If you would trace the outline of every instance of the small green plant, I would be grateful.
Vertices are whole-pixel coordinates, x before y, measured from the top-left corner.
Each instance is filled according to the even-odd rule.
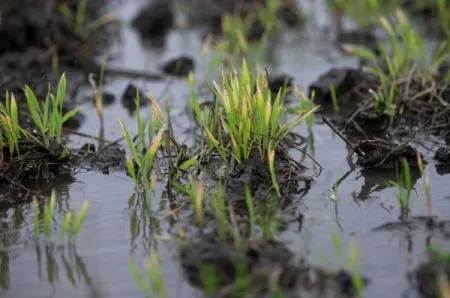
[[[137,98],[135,99],[136,107],[136,115],[138,131],[137,134],[136,142],[133,141],[133,137],[124,123],[120,120],[119,122],[126,142],[131,152],[131,156],[126,156],[126,164],[127,170],[131,177],[133,178],[135,185],[139,192],[146,194],[147,201],[150,203],[152,190],[152,184],[154,187],[154,179],[151,178],[152,165],[162,141],[163,136],[165,132],[165,126],[161,112],[158,103],[152,98],[150,98],[152,103],[151,112],[151,120],[149,121],[143,118],[141,113],[140,104],[139,92],[137,92]],[[148,138],[149,146],[146,145],[147,143],[146,139]]]
[[[95,20],[88,22],[87,17],[87,0],[78,0],[75,11],[73,11],[67,3],[61,3],[59,7],[60,12],[64,17],[72,30],[81,37],[85,38],[91,34],[95,30],[111,22],[116,20],[116,16],[113,14],[107,14],[102,16]]]
[[[402,159],[401,165],[401,169],[397,169],[397,181],[391,181],[390,184],[397,188],[397,198],[399,202],[400,206],[401,214],[401,218],[407,217],[409,211],[412,189],[411,171],[407,159]]]
[[[376,76],[380,83],[378,88],[370,91],[373,98],[375,111],[379,114],[385,114],[389,116],[394,116],[400,104],[405,100],[411,100],[405,97],[405,93],[412,79],[416,79],[431,85],[433,80],[433,76],[437,71],[444,61],[450,57],[450,45],[448,41],[443,42],[437,46],[432,55],[428,55],[425,46],[425,40],[415,28],[411,24],[406,16],[401,10],[397,9],[396,14],[395,22],[390,22],[385,16],[379,17],[379,22],[383,28],[388,34],[389,38],[389,42],[387,46],[380,43],[378,47],[380,54],[379,56],[372,50],[364,46],[358,45],[344,45],[344,49],[348,52],[370,62],[372,66],[366,66],[365,69]]]
[[[347,258],[344,254],[343,244],[341,236],[336,232],[332,230],[332,240],[335,250],[338,261],[340,266],[347,267],[351,273],[352,283],[355,289],[357,297],[363,297],[364,295],[365,280],[361,273],[359,266],[359,250],[357,246],[354,242],[351,242],[349,248],[348,254]]]
[[[53,230],[54,228],[53,221],[56,203],[56,192],[53,190],[49,199],[45,203],[42,213],[36,198],[33,199],[34,211],[34,232],[36,240],[40,235],[42,231],[47,242],[51,242],[53,239]],[[79,212],[75,213],[72,211],[68,211],[65,215],[60,231],[60,237],[62,241],[66,237],[70,242],[74,243],[84,222],[88,207],[89,202],[85,199]]]
[[[148,255],[144,260],[144,266],[145,272],[147,276],[145,276],[134,262],[131,259],[128,263],[131,272],[135,281],[143,294],[147,297],[168,298],[165,287],[164,280],[161,268],[160,259],[158,254],[153,247]]]
[[[431,199],[432,201],[431,191],[431,187],[429,179],[428,173],[429,172],[425,171],[422,157],[419,155],[417,156],[418,166],[420,173],[423,177],[425,200],[428,213],[428,216],[431,216],[432,214]]]
[[[78,109],[76,108],[72,109],[66,113],[63,113],[63,105],[66,92],[66,77],[64,73],[60,79],[58,84],[56,96],[49,92],[41,106],[34,92],[29,86],[25,86],[25,94],[29,111],[33,121],[40,133],[40,137],[39,142],[46,146],[49,146],[51,142],[55,141],[60,145],[62,142],[62,131],[64,123],[77,113]]]
[[[400,4],[401,0],[360,0],[362,1],[354,0],[328,0],[327,3],[335,12],[343,13],[349,16],[360,25],[366,26],[370,25],[375,22],[377,17],[391,10]]]
[[[6,97],[6,103],[0,103],[0,144],[3,149],[4,144],[3,137],[4,134],[6,138],[6,143],[8,146],[10,155],[12,155],[19,152],[19,141],[23,133],[22,129],[19,124],[17,103],[13,94],[9,95],[7,92]]]
[[[202,227],[204,224],[204,182],[195,180],[192,176],[189,176],[189,184],[185,187],[180,184],[176,184],[177,188],[182,192],[189,196],[191,200],[198,224]]]
[[[224,194],[223,184],[222,181],[219,181],[215,197],[210,200],[210,204],[215,216],[218,223],[218,227],[219,237],[221,241],[226,241],[228,233],[228,226],[229,226],[227,218],[227,212]]]

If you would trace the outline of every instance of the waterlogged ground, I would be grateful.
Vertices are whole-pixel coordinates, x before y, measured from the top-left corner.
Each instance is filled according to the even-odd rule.
[[[127,265],[130,259],[141,264],[152,243],[156,242],[161,258],[163,274],[169,297],[198,297],[202,294],[190,286],[183,276],[177,256],[178,245],[167,235],[180,231],[180,224],[169,220],[162,183],[157,185],[153,209],[156,215],[150,219],[142,205],[135,197],[132,180],[121,171],[105,175],[97,171],[80,170],[70,181],[62,179],[45,188],[56,187],[58,197],[56,222],[61,222],[63,216],[69,209],[78,210],[86,197],[90,200],[89,211],[74,250],[66,246],[49,248],[44,242],[36,243],[33,239],[33,210],[26,204],[0,213],[0,284],[2,297],[142,297]],[[387,185],[387,180],[395,178],[395,173],[378,172],[364,173],[357,169],[347,175],[337,190],[339,202],[331,201],[331,189],[336,180],[351,169],[346,160],[347,150],[345,145],[318,117],[311,132],[300,129],[302,135],[309,137],[308,153],[313,156],[323,168],[321,175],[316,177],[309,192],[293,206],[295,213],[303,215],[303,221],[292,221],[278,237],[293,250],[306,256],[309,262],[330,268],[340,268],[332,241],[333,231],[341,235],[346,250],[353,241],[359,249],[361,271],[370,281],[365,296],[370,298],[381,297],[398,297],[412,289],[407,280],[407,272],[426,259],[425,249],[429,242],[437,243],[446,248],[450,246],[441,233],[427,231],[423,222],[416,220],[407,228],[390,223],[398,222],[400,211],[396,196],[396,189]],[[305,90],[320,75],[334,66],[357,66],[357,60],[341,55],[333,45],[332,25],[319,1],[303,3],[312,16],[303,29],[285,33],[274,43],[272,69],[292,75],[299,86]],[[168,34],[162,48],[142,44],[138,35],[128,23],[141,6],[137,0],[118,5],[119,17],[125,21],[121,31],[121,41],[110,52],[118,58],[109,66],[122,66],[156,72],[163,61],[181,54],[187,54],[195,59],[197,76],[206,75],[206,66],[201,54],[202,43],[198,32],[186,30],[173,31]],[[189,128],[194,125],[187,112],[188,88],[184,80],[171,79],[157,82],[122,79],[114,79],[104,89],[115,94],[118,100],[105,107],[105,140],[116,140],[122,136],[117,118],[121,118],[132,132],[136,129],[135,119],[121,104],[121,95],[130,82],[162,99],[170,101],[174,130],[179,142],[190,144]],[[419,146],[428,163],[426,167],[432,190],[432,214],[442,220],[449,219],[450,211],[448,188],[448,176],[437,170],[432,158],[436,147],[429,151]],[[424,197],[423,179],[415,180],[411,211],[412,218],[428,215]],[[91,135],[99,135],[99,122],[93,104],[84,103],[81,111],[86,117],[79,131]],[[72,147],[80,147],[87,139],[72,134],[70,140]],[[304,163],[313,169],[313,163],[307,158]],[[84,101],[82,93],[78,100]]]

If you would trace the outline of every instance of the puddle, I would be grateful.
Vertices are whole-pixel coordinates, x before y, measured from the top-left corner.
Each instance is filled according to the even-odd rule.
[[[76,250],[55,247],[51,250],[43,243],[36,244],[33,239],[33,211],[30,205],[23,205],[0,213],[0,285],[2,297],[142,297],[130,271],[128,261],[132,259],[141,264],[152,243],[156,243],[159,250],[168,297],[197,297],[201,294],[189,285],[182,273],[177,255],[178,246],[174,241],[156,238],[152,235],[165,235],[176,230],[164,209],[163,185],[157,185],[154,203],[155,216],[151,218],[135,197],[132,180],[120,171],[107,175],[94,171],[82,171],[74,176],[74,181],[55,183],[58,197],[56,221],[62,222],[63,214],[70,209],[78,210],[86,197],[91,201],[84,225],[77,240]],[[426,259],[426,245],[432,241],[449,247],[443,235],[426,233],[422,230],[393,229],[373,230],[386,223],[398,221],[400,214],[395,188],[387,185],[386,176],[383,172],[362,173],[359,168],[348,174],[337,190],[340,200],[336,203],[331,200],[331,188],[338,178],[350,170],[346,160],[347,150],[344,142],[325,125],[317,121],[312,130],[309,153],[322,165],[323,171],[314,181],[310,190],[294,207],[305,216],[302,224],[293,221],[278,237],[294,251],[305,255],[311,263],[339,270],[332,239],[332,230],[342,235],[346,251],[351,240],[359,247],[361,271],[370,279],[365,298],[399,297],[409,288],[406,273]],[[332,67],[358,65],[357,60],[340,54],[332,45],[331,27],[320,1],[304,1],[307,8],[318,12],[302,30],[289,32],[281,36],[272,50],[272,66],[274,70],[294,76],[296,84],[306,91],[309,85]],[[199,79],[206,75],[207,66],[202,55],[200,33],[194,30],[176,30],[169,33],[162,48],[153,48],[143,43],[137,33],[131,28],[130,21],[141,5],[140,1],[126,1],[118,5],[119,17],[125,21],[120,33],[121,43],[110,50],[116,58],[110,65],[157,72],[162,62],[185,53],[194,59]],[[129,82],[170,103],[174,129],[179,142],[190,144],[191,138],[187,130],[193,123],[185,109],[189,91],[185,80],[173,79],[157,82],[139,80],[111,79],[104,89],[116,95],[115,103],[105,107],[105,139],[113,141],[122,137],[118,119],[122,119],[132,133],[137,130],[134,116],[121,105],[121,97]],[[433,215],[443,220],[449,218],[450,210],[446,176],[436,170],[433,155],[422,150],[428,163],[426,167],[431,184]],[[81,111],[86,117],[78,132],[95,136],[99,134],[99,122],[94,105],[87,103],[82,105]],[[427,212],[422,177],[415,182],[411,208],[411,216],[426,216]],[[73,134],[69,140],[74,147],[82,146],[86,140]],[[305,130],[299,130],[304,135],[309,135]],[[299,152],[292,157],[301,158]],[[309,168],[314,164],[307,161]]]

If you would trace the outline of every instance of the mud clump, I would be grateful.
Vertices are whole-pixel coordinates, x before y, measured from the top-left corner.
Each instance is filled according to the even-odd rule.
[[[382,169],[393,169],[401,166],[402,159],[406,159],[410,167],[418,167],[417,159],[419,158],[423,159],[422,154],[416,151],[411,145],[405,144],[400,144],[400,145],[387,141],[379,139],[374,139],[372,140],[366,140],[358,142],[353,149],[358,154],[357,165],[367,169],[371,168]]]
[[[440,258],[432,259],[430,262],[419,265],[413,272],[408,275],[410,281],[417,289],[421,297],[428,298],[437,298],[442,297],[440,285],[442,280],[446,281],[448,286],[448,282],[450,279],[450,260],[447,256],[447,258]]]
[[[147,104],[147,100],[143,100],[144,97],[145,99],[145,93],[140,89],[136,86],[130,83],[126,88],[122,95],[121,100],[122,106],[126,108],[129,112],[132,112],[136,110],[136,99],[139,98],[139,102],[141,106],[145,106]]]
[[[138,15],[134,18],[132,22],[132,26],[137,29],[137,30],[143,38],[158,38],[162,36],[168,32],[172,28],[174,24],[174,14],[172,8],[172,1],[158,0],[159,1],[154,1],[146,7],[140,11]]]
[[[368,89],[376,84],[376,78],[372,75],[360,69],[350,68],[332,68],[331,70],[321,76],[313,83],[309,86],[309,95],[314,98],[315,103],[326,106],[327,105],[331,105],[332,101],[332,90],[334,87],[335,94],[339,101],[339,106],[345,105],[357,100],[360,92],[367,92]]]
[[[379,53],[378,45],[378,41],[375,35],[371,31],[365,30],[356,30],[350,31],[340,32],[336,38],[336,41],[341,50],[346,50],[342,46],[346,44],[350,44],[363,45],[371,50],[375,53]]]
[[[19,141],[18,148],[18,152],[11,154],[8,147],[1,148],[2,161],[0,165],[0,207],[8,207],[14,204],[30,201],[32,195],[38,195],[30,189],[54,179],[58,176],[65,175],[70,175],[71,171],[70,165],[73,163],[72,156],[68,153],[63,145],[55,142],[50,142],[46,146],[31,139]]]
[[[162,70],[167,74],[170,75],[183,77],[186,76],[195,69],[193,59],[187,56],[182,56],[175,58],[168,61],[162,66]]]
[[[285,74],[281,74],[279,75],[269,76],[268,81],[269,88],[275,99],[275,97],[282,88],[282,92],[285,91],[289,92],[292,87],[293,87],[294,83],[294,78],[291,76]]]
[[[434,158],[435,160],[441,164],[450,164],[450,149],[447,147],[440,147],[436,152]]]
[[[83,168],[89,170],[97,170],[102,172],[103,174],[108,175],[111,171],[116,170],[125,170],[125,150],[120,146],[116,144],[112,144],[108,145],[101,149],[96,150],[95,144],[86,143],[78,151],[78,164]]]
[[[190,0],[189,3],[192,8],[188,17],[192,26],[206,26],[208,33],[215,35],[220,35],[222,31],[222,17],[226,14],[233,14],[251,21],[249,24],[249,33],[247,37],[251,40],[256,40],[262,37],[264,32],[264,27],[258,19],[256,13],[258,7],[262,6],[266,2],[259,0],[228,0],[222,1],[200,0]],[[281,0],[277,13],[277,18],[279,22],[289,27],[292,27],[301,24],[304,18],[300,8],[297,5],[295,1],[289,0]]]
[[[253,152],[248,160],[235,166],[225,179],[225,192],[228,199],[245,205],[244,195],[246,184],[250,189],[250,191],[256,203],[261,203],[265,202],[273,190],[271,176],[267,162],[263,160],[258,152]],[[288,155],[288,151],[284,147],[280,147],[275,154],[275,170],[282,197],[280,201],[280,205],[284,205],[289,203],[295,195],[298,195],[307,190],[312,179],[304,175],[305,167],[299,163],[295,161]]]
[[[181,250],[181,265],[188,280],[196,287],[205,288],[205,283],[214,275],[216,288],[206,290],[214,292],[214,297],[231,297],[244,291],[249,297],[269,297],[271,291],[276,290],[285,297],[353,297],[356,292],[351,281],[351,275],[343,270],[336,273],[328,272],[323,269],[308,265],[305,259],[293,253],[282,243],[272,240],[248,240],[243,242],[242,247],[237,248],[230,243],[219,243],[211,239],[193,241],[184,245]],[[363,281],[367,284],[367,278]]]

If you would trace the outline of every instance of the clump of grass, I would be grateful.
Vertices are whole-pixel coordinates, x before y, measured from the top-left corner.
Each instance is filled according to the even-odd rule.
[[[33,200],[34,210],[34,230],[35,238],[38,239],[42,231],[48,244],[53,240],[54,218],[56,202],[56,192],[53,190],[49,199],[45,202],[42,212],[35,197]],[[65,215],[60,231],[60,237],[62,241],[66,237],[70,241],[68,242],[74,243],[84,222],[88,207],[89,202],[85,199],[79,212],[68,211]]]
[[[72,9],[68,4],[63,2],[59,5],[59,9],[62,15],[63,15],[69,26],[78,36],[85,38],[89,36],[93,32],[100,27],[112,22],[116,20],[117,18],[115,14],[108,14],[101,16],[95,20],[89,21],[88,19],[87,4],[87,0],[78,0],[75,10]]]
[[[162,273],[160,261],[158,254],[153,247],[148,256],[145,258],[144,263],[145,274],[143,274],[136,264],[130,260],[128,264],[134,279],[141,291],[146,297],[150,297],[167,298],[167,294]]]
[[[357,297],[364,297],[364,289],[366,282],[364,277],[362,276],[359,265],[359,250],[357,246],[354,242],[351,242],[350,245],[347,258],[344,254],[343,244],[341,236],[336,232],[332,230],[332,240],[335,250],[338,261],[340,266],[346,267],[350,270],[351,274],[352,282],[354,288],[356,292]]]
[[[3,148],[6,144],[9,148],[9,152],[11,156],[16,152],[19,153],[19,141],[23,133],[23,131],[19,124],[17,103],[13,94],[9,95],[7,92],[5,103],[0,103],[0,123],[1,127],[0,132],[0,146]],[[6,139],[4,141],[4,134]]]
[[[262,159],[267,161],[272,178],[273,186],[279,195],[280,192],[275,173],[275,152],[280,143],[293,129],[299,125],[313,113],[315,109],[311,108],[296,111],[295,115],[288,120],[282,122],[287,116],[287,110],[281,98],[281,89],[274,99],[268,86],[267,77],[265,73],[254,76],[250,74],[245,58],[243,60],[240,74],[235,70],[227,75],[223,71],[219,82],[213,82],[216,101],[214,109],[205,108],[202,112],[197,95],[193,95],[191,103],[195,116],[209,145],[217,150],[225,161],[231,155],[239,164],[247,160],[253,152],[258,151]]]
[[[248,159],[253,150],[258,150],[266,158],[277,146],[282,139],[297,126],[303,122],[315,109],[311,109],[299,112],[291,119],[283,123],[279,120],[286,118],[287,111],[280,97],[280,93],[273,99],[264,73],[254,76],[250,75],[245,58],[242,63],[242,70],[239,74],[236,70],[228,75],[222,73],[220,83],[214,82],[214,89],[216,96],[216,110],[221,112],[208,111],[207,114],[213,117],[204,118],[197,100],[192,102],[197,121],[205,132],[210,143],[225,157],[229,152],[239,164]],[[217,131],[210,131],[213,127]],[[256,91],[252,90],[256,85]]]
[[[31,116],[32,122],[37,129],[38,134],[24,128],[19,122],[18,106],[13,93],[7,93],[5,103],[0,103],[0,138],[1,136],[0,145],[9,147],[9,151],[11,155],[15,153],[19,154],[20,146],[20,141],[32,140],[46,148],[50,148],[52,144],[63,145],[62,132],[64,123],[77,113],[77,108],[72,109],[65,113],[63,111],[63,105],[66,92],[66,77],[64,73],[59,80],[56,96],[49,91],[44,101],[39,101],[36,97],[32,89],[28,86],[24,87],[28,110]],[[64,148],[63,155],[68,153],[64,146]]]
[[[431,55],[427,55],[425,40],[416,29],[414,29],[406,16],[401,10],[397,9],[395,16],[395,22],[390,22],[385,16],[379,17],[379,23],[388,34],[389,38],[389,42],[387,46],[380,43],[379,45],[380,57],[374,51],[362,45],[344,45],[344,49],[349,53],[354,54],[365,60],[370,62],[372,66],[366,66],[365,69],[377,77],[380,84],[378,88],[370,91],[373,98],[375,111],[379,114],[384,114],[393,117],[404,102],[418,97],[431,92],[427,89],[411,97],[407,96],[408,88],[413,80],[417,81],[423,86],[432,86],[434,81],[434,76],[442,64],[450,55],[450,45],[447,41],[441,42]]]
[[[332,9],[333,11],[341,14],[343,13],[349,16],[360,25],[367,26],[373,24],[376,20],[377,17],[382,15],[389,11],[393,8],[398,6],[401,1],[399,0],[355,0],[328,0],[327,3]]]
[[[150,204],[152,192],[155,182],[155,178],[151,178],[152,166],[166,130],[161,111],[156,100],[150,97],[151,103],[151,110],[150,121],[143,118],[140,107],[140,103],[139,92],[137,92],[137,98],[135,99],[136,107],[136,115],[138,131],[135,141],[125,124],[120,120],[119,122],[126,142],[131,152],[131,156],[126,156],[126,163],[127,171],[133,179],[137,190],[141,193],[145,193],[148,202]],[[147,140],[149,144],[147,147]]]
[[[68,112],[64,114],[62,109],[66,92],[66,77],[64,73],[60,79],[58,84],[56,96],[50,93],[49,92],[41,107],[36,97],[34,92],[29,86],[25,86],[25,94],[29,110],[34,123],[37,127],[40,133],[41,138],[46,146],[49,146],[50,142],[55,141],[59,144],[62,143],[62,129],[64,123],[77,113],[77,108],[72,109]]]

